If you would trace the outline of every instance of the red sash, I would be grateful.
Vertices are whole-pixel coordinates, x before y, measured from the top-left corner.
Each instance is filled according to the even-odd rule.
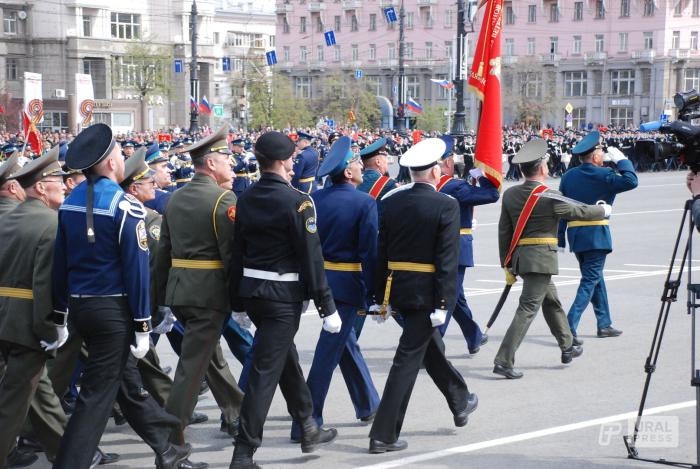
[[[516,224],[516,225],[509,249],[504,262],[504,267],[509,268],[512,255],[520,239],[525,226],[536,204],[540,198],[536,195],[545,191],[549,188],[543,184],[538,186],[532,191],[528,197]]]
[[[380,176],[375,182],[369,192],[369,194],[372,198],[376,200],[379,196],[386,185],[389,182],[390,178],[386,176]]]
[[[436,184],[436,189],[439,193],[441,190],[452,178],[451,176],[443,175],[442,175],[437,185]]]

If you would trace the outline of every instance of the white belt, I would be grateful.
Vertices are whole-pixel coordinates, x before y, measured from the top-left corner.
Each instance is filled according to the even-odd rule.
[[[125,293],[119,293],[121,294],[100,295],[78,294],[71,294],[70,296],[73,298],[93,298],[114,297],[125,297],[128,295]]]
[[[264,280],[278,281],[285,282],[290,282],[299,281],[299,273],[290,273],[278,274],[280,273],[248,268],[243,268],[243,276],[253,278]]]

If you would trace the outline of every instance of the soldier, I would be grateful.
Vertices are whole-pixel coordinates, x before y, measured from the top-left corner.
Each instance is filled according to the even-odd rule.
[[[569,310],[567,318],[575,342],[579,345],[583,342],[577,338],[577,328],[584,310],[591,302],[597,321],[597,337],[617,337],[623,332],[612,327],[603,272],[606,257],[612,250],[612,239],[610,233],[609,220],[597,221],[576,221],[568,223],[564,220],[560,221],[559,230],[559,246],[564,248],[566,244],[564,234],[566,230],[569,241],[570,250],[575,253],[580,267],[581,278],[575,299]],[[638,184],[638,179],[632,164],[619,149],[610,146],[605,156],[601,147],[599,131],[592,131],[572,151],[579,156],[582,164],[564,174],[559,189],[563,195],[588,204],[595,204],[599,199],[612,206],[616,194],[634,189]],[[616,164],[617,171],[603,167],[606,155]]]
[[[319,164],[319,155],[317,151],[310,147],[311,143],[314,138],[312,135],[302,132],[297,132],[298,139],[296,145],[298,152],[294,159],[293,173],[291,185],[302,192],[309,194],[317,189],[316,176]]]
[[[440,168],[436,165],[447,147],[441,139],[431,138],[417,143],[402,156],[401,164],[410,168],[414,183],[396,189],[385,196],[385,211],[380,219],[379,240],[376,270],[375,304],[370,309],[385,318],[394,309],[400,312],[404,321],[404,326],[379,406],[370,433],[369,452],[374,454],[407,449],[407,442],[398,439],[415,380],[422,363],[446,399],[457,427],[466,426],[468,415],[476,409],[478,401],[476,394],[470,394],[463,378],[445,357],[443,340],[436,328],[445,322],[448,311],[454,308],[456,301],[455,281],[458,271],[458,258],[453,254],[459,250],[459,205],[453,198],[437,192],[435,187],[440,177]]]
[[[485,344],[488,339],[482,332],[473,318],[465,297],[463,286],[466,268],[474,266],[472,240],[473,242],[472,225],[474,206],[495,203],[499,197],[499,193],[495,186],[485,177],[481,169],[475,168],[470,170],[470,174],[479,182],[479,186],[469,184],[463,179],[454,178],[455,166],[452,151],[454,140],[451,136],[442,136],[446,144],[446,150],[442,157],[439,165],[442,175],[436,187],[438,191],[451,196],[458,201],[460,209],[460,228],[459,237],[460,241],[458,269],[456,284],[457,298],[455,309],[449,311],[445,323],[438,328],[443,338],[450,320],[453,315],[461,329],[467,344],[469,353],[473,355],[479,352],[480,346]]]
[[[233,181],[233,191],[237,198],[252,184],[252,177],[256,170],[250,171],[248,163],[245,159],[244,150],[244,139],[238,138],[231,142],[231,149],[233,153],[232,157],[234,161],[233,166],[233,170],[235,174],[235,178]]]
[[[308,195],[291,187],[289,183],[293,169],[292,157],[295,147],[291,139],[282,133],[271,131],[260,136],[255,145],[255,153],[262,172],[261,179],[243,194],[238,204],[231,264],[231,294],[233,310],[239,315],[245,311],[256,326],[255,349],[246,392],[241,411],[240,428],[230,468],[258,468],[251,456],[261,444],[264,423],[278,383],[285,397],[290,414],[301,426],[301,448],[303,453],[314,452],[317,446],[331,442],[337,435],[337,430],[320,428],[312,416],[312,399],[302,373],[293,339],[299,326],[303,302],[311,296],[323,321],[324,331],[339,333],[342,323],[326,281],[320,240],[318,236],[314,203]]]
[[[172,180],[168,157],[160,152],[158,145],[154,143],[148,146],[146,153],[146,161],[150,167],[154,172],[153,178],[156,184],[156,198],[144,204],[147,208],[152,209],[163,215],[172,194],[171,186]]]
[[[206,373],[209,386],[224,415],[223,430],[234,434],[243,394],[237,385],[224,358],[219,342],[223,327],[229,318],[231,310],[228,292],[229,267],[233,241],[232,237],[236,211],[236,199],[231,191],[219,188],[219,184],[231,184],[232,174],[229,162],[230,151],[226,139],[227,127],[222,127],[219,131],[195,143],[187,149],[193,160],[195,174],[191,182],[173,195],[163,216],[156,259],[157,305],[168,305],[185,328],[173,386],[165,409],[180,419],[180,426],[171,434],[171,441],[181,444],[184,440],[183,430],[188,425],[197,401],[201,382]]]
[[[360,153],[364,167],[363,180],[357,189],[368,194],[377,201],[378,209],[378,214],[381,218],[382,210],[382,197],[397,186],[397,182],[388,175],[388,162],[386,148],[386,140],[383,136],[371,144],[362,149]]]
[[[583,353],[582,347],[573,345],[573,339],[555,287],[551,277],[558,273],[556,229],[560,218],[572,220],[601,220],[610,215],[611,209],[610,205],[578,206],[550,198],[538,197],[538,193],[561,194],[547,189],[544,183],[548,175],[547,156],[547,144],[540,139],[534,139],[524,145],[512,161],[518,164],[526,179],[524,183],[510,188],[504,193],[500,218],[498,239],[501,264],[505,269],[506,281],[510,284],[514,283],[516,275],[523,277],[523,288],[515,315],[495,358],[493,372],[509,379],[520,379],[524,374],[514,368],[515,354],[538,310],[541,306],[545,319],[561,350],[561,360],[565,365]]]
[[[18,162],[18,153],[14,152],[10,158],[0,165],[0,217],[14,209],[20,202],[24,201],[26,197],[23,189],[19,183],[12,177],[12,173],[20,169]]]
[[[65,159],[68,149],[68,144],[64,142],[59,145],[59,163],[60,161],[64,173],[65,195],[67,196],[81,183],[85,180],[85,176],[82,172],[68,169],[65,163]]]
[[[70,321],[87,345],[88,357],[76,406],[64,434],[54,467],[58,469],[84,469],[91,466],[94,453],[111,412],[115,397],[131,426],[156,453],[157,469],[207,467],[189,462],[187,458],[191,450],[189,445],[175,446],[168,443],[167,436],[178,423],[176,418],[164,412],[151,397],[144,400],[133,399],[126,391],[141,380],[130,356],[141,359],[148,350],[150,326],[148,252],[143,206],[131,196],[125,194],[118,185],[124,174],[124,163],[120,147],[114,140],[111,129],[103,124],[94,124],[81,132],[71,144],[66,157],[66,165],[71,169],[84,171],[88,180],[76,188],[60,208],[53,263],[53,308],[57,315],[67,315],[70,307]]]
[[[311,196],[316,206],[318,221],[318,233],[321,240],[326,274],[343,325],[338,335],[321,330],[307,382],[313,401],[313,415],[318,425],[322,425],[324,404],[335,368],[339,365],[349,391],[357,419],[366,423],[372,420],[379,404],[379,397],[358,344],[353,327],[359,308],[366,311],[373,286],[373,272],[376,259],[376,243],[378,231],[376,204],[369,196],[355,189],[362,180],[362,165],[360,157],[350,149],[350,137],[344,136],[334,143],[319,170],[319,176],[329,176],[333,185],[316,192]],[[299,424],[295,421],[291,439],[300,439]]]
[[[131,156],[134,154],[136,147],[136,142],[132,140],[126,140],[122,145],[122,153],[124,157],[125,161],[126,160]]]

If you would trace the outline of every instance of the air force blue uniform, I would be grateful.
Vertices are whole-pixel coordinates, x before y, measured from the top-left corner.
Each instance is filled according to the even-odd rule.
[[[319,155],[313,148],[307,147],[296,156],[293,161],[293,170],[294,174],[291,181],[291,185],[302,192],[309,194],[317,189],[317,184],[316,179],[319,162]]]
[[[244,156],[240,154],[234,154],[233,157],[235,161],[235,164],[233,168],[235,175],[232,186],[232,190],[238,199],[244,191],[252,185],[251,176],[249,169],[249,163],[246,162]]]
[[[143,205],[157,212],[162,215],[165,211],[168,202],[173,193],[173,191],[159,189],[155,189],[155,198],[151,200],[145,202]]]

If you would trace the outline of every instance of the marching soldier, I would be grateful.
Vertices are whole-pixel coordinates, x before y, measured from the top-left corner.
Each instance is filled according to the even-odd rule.
[[[0,165],[0,217],[14,209],[21,202],[25,200],[25,194],[23,189],[19,183],[12,177],[12,173],[20,169],[18,162],[18,153],[14,152],[10,158]]]
[[[146,207],[154,210],[162,215],[164,213],[173,191],[171,189],[172,178],[169,164],[169,160],[167,156],[162,154],[157,144],[153,143],[147,148],[146,155],[146,161],[150,167],[154,172],[153,178],[156,184],[156,195],[154,199],[145,203]]]
[[[520,379],[524,374],[514,368],[515,354],[525,336],[530,325],[540,307],[552,333],[555,337],[561,350],[561,360],[565,365],[583,353],[582,347],[573,345],[573,338],[551,276],[558,273],[556,229],[560,218],[571,220],[602,220],[611,213],[610,205],[578,206],[536,194],[561,194],[546,187],[544,182],[548,174],[547,157],[547,144],[540,139],[534,139],[524,145],[513,159],[513,164],[518,164],[526,179],[524,183],[510,188],[504,193],[500,218],[498,239],[501,264],[505,268],[506,282],[510,284],[515,282],[514,276],[522,276],[523,286],[518,307],[495,358],[493,372],[509,379]]]
[[[383,136],[371,144],[362,149],[360,153],[364,167],[363,180],[357,189],[368,194],[377,201],[378,209],[378,214],[381,218],[382,212],[382,197],[397,186],[397,182],[388,175],[388,162],[386,148],[386,140]]]
[[[316,179],[319,163],[319,155],[317,151],[310,147],[311,143],[314,138],[312,135],[302,132],[297,132],[298,139],[296,145],[298,152],[294,158],[293,175],[291,181],[291,185],[302,192],[309,194],[317,189]]]
[[[404,154],[400,163],[410,168],[414,183],[398,188],[384,197],[385,210],[380,220],[375,292],[376,304],[370,308],[385,317],[394,309],[400,312],[404,321],[404,326],[379,406],[370,433],[369,452],[374,454],[407,449],[407,442],[398,439],[414,383],[422,363],[446,399],[457,427],[466,426],[468,415],[476,409],[478,400],[475,394],[470,394],[463,378],[445,357],[443,340],[435,328],[445,323],[447,313],[456,303],[455,279],[457,275],[458,259],[454,254],[459,248],[459,205],[452,197],[438,193],[435,187],[441,177],[437,163],[447,147],[441,139],[430,138],[418,143]]]
[[[571,331],[578,345],[583,342],[576,338],[578,325],[584,310],[591,302],[597,321],[597,337],[617,337],[623,332],[612,327],[603,272],[606,257],[612,250],[612,239],[610,233],[609,220],[596,221],[580,221],[568,222],[561,220],[559,228],[559,247],[565,247],[564,231],[567,232],[571,251],[575,253],[581,272],[581,279],[575,299],[568,312],[568,320]],[[566,172],[562,178],[559,190],[566,196],[587,204],[595,204],[599,199],[612,206],[616,194],[634,189],[638,184],[638,179],[632,164],[619,149],[609,146],[607,154],[616,165],[617,171],[603,167],[605,156],[600,144],[600,135],[598,131],[592,131],[572,151],[580,157],[581,165]]]
[[[291,139],[282,133],[271,131],[260,136],[255,145],[255,153],[262,172],[261,179],[241,196],[237,209],[231,268],[230,290],[234,315],[245,311],[256,326],[255,349],[241,412],[240,427],[230,468],[258,468],[251,457],[262,442],[263,426],[278,383],[285,397],[290,414],[301,426],[301,448],[303,453],[314,452],[317,446],[331,442],[337,435],[337,430],[320,428],[312,416],[312,398],[304,379],[293,340],[299,325],[304,301],[312,297],[323,322],[323,329],[331,333],[339,333],[342,323],[326,280],[314,204],[310,197],[290,186],[295,146]]]
[[[226,140],[227,126],[187,148],[193,160],[195,174],[191,182],[173,194],[163,217],[156,261],[157,305],[168,305],[185,328],[173,386],[165,409],[180,419],[180,426],[171,434],[171,441],[180,444],[184,441],[184,429],[188,425],[197,402],[201,382],[206,373],[209,386],[224,415],[224,430],[234,434],[243,396],[234,379],[224,358],[219,342],[222,330],[230,315],[231,310],[228,292],[229,267],[233,241],[232,237],[236,211],[236,199],[231,191],[219,188],[219,184],[231,184],[232,174],[229,162],[230,151]]]

